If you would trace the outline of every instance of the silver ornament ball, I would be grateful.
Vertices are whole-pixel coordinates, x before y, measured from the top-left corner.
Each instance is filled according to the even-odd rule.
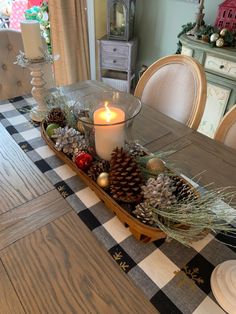
[[[211,42],[215,42],[219,39],[220,35],[218,33],[214,33],[210,36],[210,40]]]

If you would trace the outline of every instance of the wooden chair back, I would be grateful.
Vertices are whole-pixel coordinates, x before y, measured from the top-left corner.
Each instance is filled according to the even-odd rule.
[[[171,55],[158,60],[147,69],[141,77],[136,87],[134,95],[142,100],[142,102],[156,108],[161,112],[186,125],[192,128],[197,129],[200,123],[204,110],[205,106],[207,89],[206,76],[203,68],[194,58],[182,55]]]
[[[221,142],[230,147],[236,149],[236,104],[230,109],[232,110],[228,111],[221,121],[215,133],[214,139]]]

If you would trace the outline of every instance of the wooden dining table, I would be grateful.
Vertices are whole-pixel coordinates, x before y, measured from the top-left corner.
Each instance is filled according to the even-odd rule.
[[[20,107],[23,97],[12,101],[0,101],[0,185],[0,313],[56,313],[157,313],[158,311],[141,289],[137,287],[133,280],[120,268],[101,243],[87,227],[67,201],[49,179],[37,166],[37,162],[30,158],[30,151],[26,154],[24,146],[17,143],[17,133],[13,133],[23,116],[8,116],[15,103]],[[179,171],[190,178],[198,177],[199,184],[203,185],[212,184],[217,187],[228,186],[236,186],[236,151],[227,147],[164,115],[153,108],[143,105],[141,112],[135,119],[133,127],[133,136],[151,152],[161,151],[168,153],[166,159],[169,163],[174,164]],[[106,91],[112,89],[102,83],[94,81],[86,81],[63,88],[63,92],[74,100],[90,93]],[[21,130],[26,138],[31,138],[31,132]]]

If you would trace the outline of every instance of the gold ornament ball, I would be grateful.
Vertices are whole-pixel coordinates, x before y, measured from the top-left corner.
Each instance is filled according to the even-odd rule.
[[[220,32],[220,36],[224,37],[228,31],[228,29],[227,28],[223,28]]]
[[[100,187],[105,188],[109,187],[109,174],[105,172],[102,172],[97,178],[97,183]]]
[[[80,120],[77,121],[77,128],[80,133],[82,134],[86,133],[85,132],[83,120],[85,123],[87,122],[91,122],[90,118],[86,117],[81,117]],[[83,121],[81,121],[82,119]]]
[[[223,38],[219,38],[216,42],[216,46],[219,47],[219,48],[224,46],[224,39]]]
[[[216,42],[219,38],[220,37],[218,33],[213,33],[210,37],[210,41],[212,42]]]
[[[146,167],[148,171],[156,173],[157,172],[161,172],[165,171],[166,168],[164,162],[158,158],[156,157],[152,157],[154,158],[149,159],[146,165]]]

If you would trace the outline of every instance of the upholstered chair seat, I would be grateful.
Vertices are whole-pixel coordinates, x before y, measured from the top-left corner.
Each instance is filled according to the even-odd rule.
[[[175,55],[162,58],[151,65],[141,77],[135,90],[135,96],[139,97],[144,104],[154,107],[159,111],[182,123],[191,127],[197,129],[204,111],[206,99],[206,82],[205,73],[202,67],[195,59],[180,55]]]
[[[214,139],[223,143],[227,146],[232,147],[230,148],[236,149],[236,105],[234,105],[229,112],[225,115],[220,123],[219,127],[217,129],[215,134]]]
[[[19,51],[23,51],[23,45],[22,40],[21,33],[17,31],[8,29],[1,29],[0,32],[0,99],[5,99],[14,97],[25,94],[30,92],[32,87],[30,83],[31,77],[28,69],[23,68],[18,65],[14,64],[16,57],[19,53]]]

